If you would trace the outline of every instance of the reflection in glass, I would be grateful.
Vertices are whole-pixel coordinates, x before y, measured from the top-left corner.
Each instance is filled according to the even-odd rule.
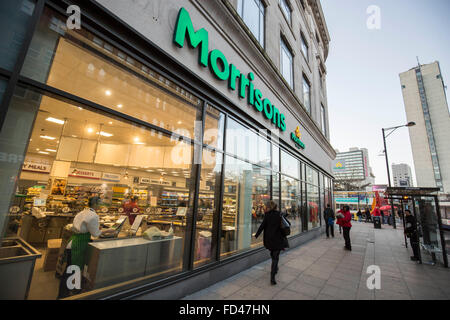
[[[35,6],[35,1],[31,0],[25,0],[21,1],[13,0],[2,0],[0,3],[0,39],[3,39],[0,43],[0,67],[8,70],[12,70],[14,66],[25,39],[26,32],[29,26],[31,18],[33,14]]]
[[[225,164],[225,176],[222,221],[222,229],[221,256],[232,254],[249,249],[254,246],[259,246],[262,242],[262,237],[256,240],[253,236],[262,221],[267,204],[270,199],[270,171],[240,160],[227,156]]]
[[[271,145],[267,140],[241,125],[231,118],[228,117],[226,135],[226,151],[239,157],[250,161],[264,167],[270,167],[271,163]]]
[[[307,194],[308,216],[308,230],[310,230],[320,226],[319,217],[319,190],[317,186],[309,185],[308,183],[307,188]]]
[[[204,133],[204,143],[220,150],[223,150],[224,121],[225,117],[224,114],[209,105],[208,104],[206,111],[206,115]]]
[[[295,158],[282,150],[281,153],[281,172],[297,179],[301,178],[300,177],[299,173],[299,169],[300,161]]]
[[[291,224],[291,235],[297,234],[301,232],[301,211],[300,182],[296,180],[283,175],[281,175],[281,211],[286,214],[288,219]]]
[[[214,233],[215,228],[214,224],[220,202],[220,193],[222,165],[223,154],[205,149],[204,148],[199,193],[199,200],[197,214],[196,225],[194,266],[198,267],[214,260],[214,254],[217,240]]]

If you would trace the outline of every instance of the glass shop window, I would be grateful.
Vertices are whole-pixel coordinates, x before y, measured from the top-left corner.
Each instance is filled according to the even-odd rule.
[[[30,25],[30,22],[35,9],[36,1],[30,0],[25,0],[21,1],[15,0],[2,0],[0,3],[0,39],[3,39],[0,43],[0,67],[9,70],[13,69],[20,51],[24,42],[26,33]]]
[[[22,75],[64,91],[78,96],[114,110],[142,120],[164,129],[194,139],[194,127],[200,124],[196,122],[201,103],[198,98],[169,80],[105,41],[84,29],[78,30],[68,30],[64,18],[50,9],[46,8],[33,38],[21,72]]]
[[[203,151],[201,175],[199,190],[199,194],[198,207],[196,221],[195,247],[194,258],[194,267],[198,267],[215,260],[215,254],[218,242],[217,235],[217,227],[216,218],[219,213],[218,209],[220,206],[221,178],[223,158],[223,154],[219,152],[205,149]]]
[[[271,171],[226,155],[225,166],[225,174],[223,204],[221,239],[220,243],[221,247],[221,256],[227,256],[262,245],[262,236],[257,239],[253,238],[256,232],[263,219],[267,204],[270,200],[270,195]]]
[[[291,224],[291,235],[297,234],[301,232],[301,202],[300,185],[300,181],[283,175],[281,175],[281,211],[286,214],[288,219]]]
[[[265,167],[271,167],[271,144],[263,137],[259,135],[230,118],[228,117],[226,135],[226,152],[232,154],[250,161],[258,165]]]
[[[300,179],[300,175],[299,171],[300,161],[295,158],[289,154],[281,150],[281,172],[285,174],[293,177],[297,179]]]
[[[3,188],[9,192],[1,196],[2,204],[9,195],[10,202],[6,236],[19,236],[43,255],[36,262],[28,295],[28,299],[56,299],[107,287],[131,280],[148,282],[182,271],[186,237],[186,222],[192,215],[192,196],[193,182],[191,167],[193,149],[191,145],[126,121],[45,95],[37,94],[30,90],[21,88],[16,90],[8,115],[6,131],[2,131],[2,149],[17,156],[15,162],[2,167],[1,176],[17,175],[16,184],[2,178]],[[82,290],[71,290],[65,286],[65,263],[77,264],[83,272]],[[92,227],[84,229],[82,221],[92,221]],[[207,168],[214,174],[216,166],[212,163]]]
[[[217,149],[223,150],[224,125],[225,115],[213,107],[208,105],[206,109],[206,113],[204,133],[203,142],[208,145]]]

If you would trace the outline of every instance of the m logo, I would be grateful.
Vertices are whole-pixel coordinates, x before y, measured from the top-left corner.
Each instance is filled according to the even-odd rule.
[[[379,266],[374,265],[370,265],[367,269],[367,274],[371,274],[368,278],[366,282],[367,288],[370,290],[379,289],[377,290],[381,289],[381,270]]]

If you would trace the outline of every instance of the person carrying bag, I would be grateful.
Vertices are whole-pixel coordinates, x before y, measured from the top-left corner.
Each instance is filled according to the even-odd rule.
[[[277,204],[270,200],[267,211],[264,216],[264,219],[255,235],[256,239],[264,230],[264,237],[263,239],[264,247],[270,251],[272,261],[271,270],[271,284],[276,285],[275,275],[278,273],[278,265],[280,252],[289,246],[286,233],[290,233],[290,224],[288,220],[277,211]]]

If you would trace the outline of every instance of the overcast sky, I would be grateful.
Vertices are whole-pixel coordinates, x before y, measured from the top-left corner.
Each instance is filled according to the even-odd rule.
[[[448,16],[450,12],[450,0],[321,0],[322,5],[331,39],[328,59],[326,63],[329,115],[331,142],[334,148],[345,152],[351,147],[364,147],[369,150],[370,164],[373,169],[378,184],[387,184],[387,176],[385,158],[379,155],[383,149],[383,143],[381,129],[398,125],[407,124],[399,77],[399,73],[409,70],[417,65],[416,55],[422,64],[439,61],[445,84],[450,80],[450,20]],[[387,148],[390,163],[406,163],[410,165],[415,179],[414,166],[407,128],[400,128],[387,139]],[[369,16],[366,12],[371,4],[380,7],[381,29],[368,29],[367,22]]]

